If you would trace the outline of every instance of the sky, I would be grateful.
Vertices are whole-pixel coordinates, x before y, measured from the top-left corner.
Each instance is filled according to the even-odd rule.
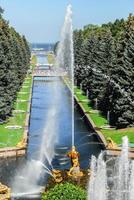
[[[117,18],[127,18],[129,13],[134,13],[134,0],[0,0],[0,5],[4,10],[4,16],[17,31],[22,34],[25,35],[29,42],[47,43],[51,42],[52,43],[58,41],[60,37],[60,32],[64,19],[66,9],[67,5],[71,3],[73,8],[73,25],[74,29],[79,29],[88,24],[100,24],[115,20]]]

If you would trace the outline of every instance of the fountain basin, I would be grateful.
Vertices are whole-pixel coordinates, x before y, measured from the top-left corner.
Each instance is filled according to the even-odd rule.
[[[28,111],[22,110],[14,110],[14,113],[26,113]]]
[[[23,198],[29,199],[34,198],[32,199],[37,198],[39,198],[44,191],[45,189],[45,187],[39,187],[41,188],[37,189],[34,191],[22,193],[11,193],[11,198],[14,198],[12,199],[16,198],[19,199],[17,198],[22,199],[20,198],[25,199]]]
[[[23,86],[23,88],[28,88],[30,86]]]
[[[106,130],[115,129],[115,127],[113,126],[107,125],[103,125],[105,126],[101,126],[100,128]]]
[[[29,102],[29,100],[19,99],[18,98],[17,102]]]
[[[4,128],[9,129],[22,129],[22,126],[16,125],[10,125],[12,126],[7,126]]]
[[[19,94],[28,94],[28,92],[19,92]]]
[[[90,110],[92,111],[87,111],[84,113],[90,114],[99,113],[99,111],[97,110]]]
[[[26,81],[22,84],[28,84],[29,82],[30,81]]]

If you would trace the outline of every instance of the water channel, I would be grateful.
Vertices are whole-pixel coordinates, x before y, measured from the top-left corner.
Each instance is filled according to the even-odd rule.
[[[26,160],[37,159],[39,154],[39,150],[41,145],[42,140],[42,136],[44,133],[44,129],[49,108],[51,107],[51,99],[54,99],[53,92],[53,85],[57,84],[58,88],[60,88],[60,93],[62,97],[60,102],[58,106],[59,110],[57,114],[56,119],[59,125],[58,132],[58,142],[55,148],[55,156],[52,163],[54,168],[64,169],[68,169],[70,166],[70,160],[66,157],[66,153],[70,150],[71,146],[71,97],[69,89],[67,87],[59,77],[35,77],[34,80],[33,87],[32,102],[30,122],[29,133],[29,140],[27,154],[26,156],[19,158],[5,159],[0,161],[0,181],[5,184],[7,184],[10,188],[13,178],[20,167],[23,166]],[[97,138],[95,134],[90,129],[83,120],[82,116],[76,106],[75,109],[74,125],[75,129],[75,144],[77,149],[80,153],[80,158],[81,168],[88,168],[91,156],[93,153],[96,157],[100,152],[102,147]],[[38,63],[46,63],[46,57],[42,57],[38,56]]]

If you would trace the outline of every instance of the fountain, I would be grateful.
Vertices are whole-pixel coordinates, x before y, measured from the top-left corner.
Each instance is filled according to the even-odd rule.
[[[48,173],[54,177],[55,177],[55,181],[61,181],[62,178],[57,179],[57,175],[60,176],[60,173],[54,170],[52,165],[52,161],[54,157],[55,153],[55,146],[58,141],[58,126],[56,116],[59,111],[60,108],[59,103],[61,98],[62,98],[60,94],[61,94],[60,89],[56,83],[53,86],[53,97],[54,97],[51,101],[51,105],[48,109],[47,119],[45,123],[43,132],[44,132],[42,139],[42,143],[40,148],[39,150],[39,154],[37,160],[33,160],[27,161],[27,162],[18,172],[14,178],[12,182],[12,186],[13,196],[22,196],[20,195],[26,196],[35,194],[39,193],[42,189],[39,184],[40,178],[40,177],[44,176]],[[61,39],[58,50],[56,61],[56,72],[67,72],[63,74],[65,75],[66,74],[71,84],[71,92],[72,109],[71,107],[72,113],[72,117],[71,121],[72,125],[72,146],[74,146],[74,80],[73,57],[73,39],[72,18],[72,14],[71,5],[67,6],[67,11],[63,27],[61,34]],[[48,171],[44,170],[44,163],[46,164],[45,166],[45,170],[48,165],[50,169],[51,167],[52,172],[52,174],[48,168],[47,167]],[[17,145],[24,145],[21,143]]]
[[[42,142],[39,151],[39,153],[36,160],[32,160],[28,161],[27,162],[23,167],[22,165],[22,169],[19,169],[17,173],[12,182],[12,188],[13,196],[21,196],[21,194],[26,197],[32,194],[38,193],[39,194],[42,189],[43,188],[39,185],[40,177],[45,176],[48,174],[54,176],[51,172],[47,167],[48,164],[49,168],[52,168],[51,163],[53,158],[55,154],[54,149],[56,144],[58,140],[58,125],[56,122],[56,115],[58,111],[58,104],[60,96],[60,94],[57,95],[57,91],[58,89],[57,84],[54,84],[53,92],[55,91],[54,97],[56,97],[52,99],[52,105],[54,104],[49,110],[47,116],[47,121],[45,122],[45,126],[43,131],[44,133],[42,138]],[[23,141],[17,146],[23,146]]]
[[[56,62],[56,66],[58,67],[58,71],[60,68],[60,71],[65,71],[68,79],[71,90],[72,106],[72,142],[72,146],[74,146],[74,61],[73,44],[73,36],[72,19],[72,6],[68,4],[66,14],[63,26],[61,33],[61,39],[58,48]]]
[[[110,123],[110,111],[107,111],[107,119],[109,125]]]
[[[91,163],[91,172],[88,189],[88,199],[97,200],[95,199],[102,200],[115,200],[113,199],[120,200],[131,200],[133,199],[134,185],[134,161],[129,158],[128,142],[128,138],[127,137],[123,137],[123,141],[122,150],[120,156],[116,158],[113,157],[111,160],[111,158],[105,162],[103,157],[104,157],[102,152],[97,160],[94,156],[92,156]],[[108,164],[112,159],[112,164],[110,167]],[[109,176],[109,172],[108,174],[109,168],[110,170],[111,176]]]
[[[61,40],[58,48],[57,57],[57,61],[56,63],[58,67],[62,68],[63,71],[66,71],[67,80],[68,80],[71,91],[71,99],[72,105],[71,109],[72,115],[72,149],[68,155],[70,157],[72,166],[68,174],[70,176],[79,177],[83,175],[83,174],[80,170],[80,165],[78,159],[78,153],[75,148],[74,143],[75,143],[74,139],[74,61],[73,42],[73,36],[72,17],[72,9],[71,5],[68,5],[64,23],[61,34]],[[82,82],[80,85],[82,91]]]
[[[77,78],[75,81],[75,85],[77,88]]]
[[[86,95],[88,99],[89,97],[89,90],[87,88]]]
[[[96,97],[95,102],[95,110],[98,110],[98,99]]]
[[[80,83],[80,89],[82,92],[83,87],[82,83]]]

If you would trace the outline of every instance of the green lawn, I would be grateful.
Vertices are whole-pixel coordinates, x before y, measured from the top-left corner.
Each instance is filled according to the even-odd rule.
[[[7,147],[15,147],[22,138],[23,136],[25,123],[26,121],[26,113],[15,113],[14,109],[15,110],[19,110],[28,111],[28,106],[29,102],[18,102],[16,101],[14,104],[13,116],[9,118],[7,123],[1,124],[0,125],[0,148]],[[30,95],[32,84],[32,75],[28,75],[25,80],[20,90],[17,95],[17,100],[27,100],[28,101],[30,97]],[[31,68],[33,72],[35,65],[36,67],[37,59],[37,58],[34,54],[31,59]],[[22,126],[22,128],[20,129],[8,129],[4,127],[9,126],[11,126],[14,125]]]
[[[94,112],[94,110],[89,100],[88,99],[85,94],[83,94],[79,88],[75,88],[75,94],[77,98],[80,102],[82,106],[86,112]],[[108,124],[107,119],[102,116],[99,112],[95,113],[92,113],[88,114],[97,127],[99,127],[104,126]]]
[[[23,136],[25,123],[26,117],[26,113],[15,113],[13,110],[13,116],[8,119],[8,122],[0,125],[0,148],[7,147],[13,147],[17,145],[20,140],[21,140]],[[24,82],[20,91],[17,96],[17,100],[23,99],[24,100],[29,100],[32,83],[32,77],[33,76],[29,75]],[[14,106],[14,110],[21,110],[28,111],[28,102],[15,102]],[[8,126],[12,126],[13,125],[18,125],[24,127],[20,129],[8,129],[4,127]],[[26,92],[26,94],[21,94],[21,92]],[[23,87],[24,85],[29,87],[25,88]]]
[[[86,96],[80,89],[75,87],[75,94],[77,98],[80,102],[80,103],[86,112],[92,112],[87,115],[92,119],[93,123],[94,121],[95,126],[101,128],[103,126],[107,125],[108,123],[107,119],[100,114],[99,112],[97,113],[91,113],[95,111],[94,110],[90,103],[90,102]],[[134,126],[133,128],[129,128],[116,130],[115,128],[113,129],[107,130],[101,129],[101,131],[107,140],[108,137],[110,137],[115,143],[120,144],[122,143],[122,137],[127,135],[130,143],[134,143]]]
[[[126,129],[122,129],[116,130],[117,129],[109,130],[102,130],[100,131],[104,134],[105,138],[106,138],[110,137],[114,142],[118,144],[122,144],[122,137],[124,136],[128,136],[129,140],[129,144],[130,143],[134,144],[134,128],[124,128]]]

